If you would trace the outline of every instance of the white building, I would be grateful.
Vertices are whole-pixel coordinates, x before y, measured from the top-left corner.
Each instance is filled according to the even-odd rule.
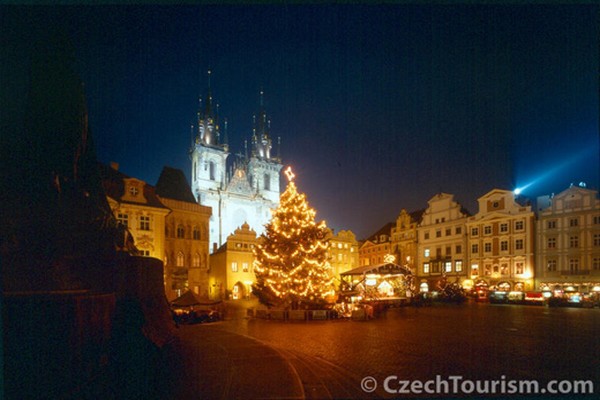
[[[211,251],[223,245],[228,235],[232,234],[236,228],[246,223],[259,235],[264,232],[264,226],[271,218],[270,210],[278,206],[280,193],[280,172],[282,165],[279,157],[272,156],[272,141],[270,135],[270,124],[264,106],[261,92],[260,110],[258,116],[254,118],[254,126],[251,139],[251,154],[239,155],[237,159],[228,164],[229,148],[227,141],[227,120],[222,135],[219,117],[214,107],[210,84],[204,105],[201,100],[197,120],[197,126],[193,129],[195,141],[191,150],[192,172],[192,190],[199,203],[212,208],[209,230],[209,236]]]

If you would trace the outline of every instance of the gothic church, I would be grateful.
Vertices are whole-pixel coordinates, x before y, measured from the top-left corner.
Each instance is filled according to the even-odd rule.
[[[227,135],[227,123],[225,119],[222,130],[219,119],[218,108],[213,103],[209,71],[209,82],[207,94],[204,101],[200,100],[196,126],[192,128],[193,144],[190,152],[192,168],[191,175],[193,193],[199,203],[212,208],[212,215],[210,219],[209,230],[210,252],[226,243],[227,237],[246,222],[259,235],[265,231],[264,226],[271,218],[270,210],[278,206],[280,193],[280,171],[282,166],[279,154],[272,156],[272,142],[270,134],[270,123],[265,110],[262,91],[258,116],[254,116],[254,123],[251,140],[251,152],[248,158],[247,143],[244,155],[239,155],[228,163],[229,151]]]

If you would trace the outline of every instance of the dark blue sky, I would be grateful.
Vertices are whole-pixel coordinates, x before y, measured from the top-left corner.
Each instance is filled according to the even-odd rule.
[[[79,73],[86,86],[90,123],[101,162],[117,161],[125,173],[155,184],[164,164],[183,169],[189,178],[190,125],[196,112],[198,96],[206,92],[206,70],[212,69],[212,88],[222,116],[228,117],[230,146],[237,153],[251,133],[252,115],[258,111],[259,91],[262,86],[274,136],[281,136],[281,157],[296,170],[298,186],[328,225],[336,229],[351,229],[362,239],[396,217],[402,208],[413,210],[427,207],[427,200],[440,191],[451,193],[474,214],[477,198],[494,188],[512,189],[532,183],[523,194],[530,197],[562,191],[572,182],[586,181],[590,187],[599,187],[598,58],[599,43],[598,6],[512,5],[476,6],[420,5],[156,6],[36,7],[0,7],[3,117],[19,118],[28,84],[24,73],[32,44],[53,25],[66,29],[75,45]]]

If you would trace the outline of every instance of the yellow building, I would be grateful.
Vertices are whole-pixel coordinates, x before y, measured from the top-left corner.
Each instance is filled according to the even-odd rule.
[[[536,254],[537,252],[536,277],[537,286],[538,290],[585,292],[600,292],[600,202],[597,191],[587,189],[585,185],[579,186],[573,185],[562,192],[548,199],[547,205],[538,212]]]
[[[402,209],[396,221],[395,225],[391,229],[391,242],[392,254],[395,255],[397,264],[402,265],[410,269],[413,275],[417,274],[416,268],[418,265],[418,236],[417,227],[421,220],[424,210],[421,210],[409,213],[404,209]]]
[[[123,231],[125,236],[130,234],[133,238],[136,247],[142,255],[164,260],[165,238],[165,217],[171,211],[160,200],[156,194],[154,187],[141,180],[130,177],[118,171],[118,164],[112,162],[111,166],[101,165],[100,169],[103,186],[111,209],[118,222],[127,229]]]
[[[535,235],[534,237],[535,217],[530,205],[522,205],[516,202],[514,192],[498,189],[494,189],[478,199],[479,209],[478,213],[467,220],[467,229],[469,244],[470,271],[473,284],[480,284],[485,287],[502,290],[533,290]]]
[[[165,291],[168,299],[172,300],[178,297],[186,291],[191,290],[202,297],[208,297],[209,245],[208,225],[211,214],[211,208],[197,203],[186,180],[184,173],[180,170],[164,166],[156,186],[156,191],[162,203],[170,209],[170,213],[166,216],[165,227],[165,254],[164,261]]]
[[[396,223],[388,223],[360,244],[359,251],[359,266],[378,265],[384,263],[386,255],[391,254],[391,238],[390,236],[392,227],[394,227]]]
[[[340,274],[355,268],[358,267],[359,259],[359,245],[353,232],[349,230],[342,230],[334,235],[330,229],[329,253],[330,257],[330,264],[332,268],[332,272],[336,286],[339,286]]]
[[[417,284],[420,291],[433,291],[439,289],[438,285],[444,278],[449,283],[457,282],[462,284],[470,277],[467,262],[467,249],[466,223],[469,213],[455,200],[452,194],[440,193],[428,200],[428,206],[422,214],[422,219],[417,229],[418,237],[418,253]]]
[[[210,299],[241,299],[250,297],[251,292],[251,287],[255,280],[255,275],[253,271],[253,267],[254,255],[253,251],[258,242],[256,232],[250,228],[248,224],[244,223],[241,227],[237,228],[234,233],[228,236],[226,243],[221,246],[217,251],[210,255],[209,292]]]

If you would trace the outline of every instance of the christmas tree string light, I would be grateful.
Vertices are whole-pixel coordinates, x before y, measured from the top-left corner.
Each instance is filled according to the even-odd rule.
[[[297,191],[292,170],[289,166],[285,172],[289,182],[285,191],[280,197],[280,204],[272,213],[272,219],[261,236],[259,245],[255,249],[254,270],[257,278],[252,290],[262,303],[272,306],[296,307],[300,303],[309,304],[313,306],[323,305],[325,297],[333,293],[331,266],[328,261],[329,232],[324,221],[315,223],[316,211],[308,205],[305,195]]]

